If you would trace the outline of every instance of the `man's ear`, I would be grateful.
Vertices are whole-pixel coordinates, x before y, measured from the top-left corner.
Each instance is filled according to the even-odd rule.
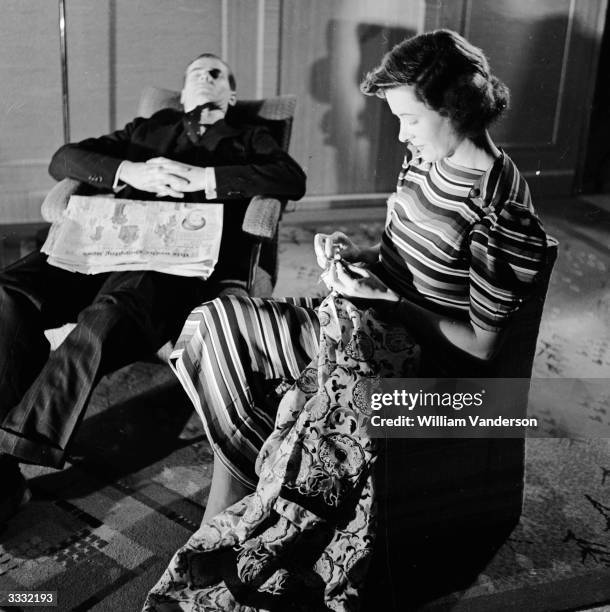
[[[234,106],[236,104],[237,100],[237,96],[236,91],[232,91],[231,95],[228,101],[228,105],[230,106]]]
[[[184,106],[184,87],[180,92],[180,96],[179,100],[181,105]]]

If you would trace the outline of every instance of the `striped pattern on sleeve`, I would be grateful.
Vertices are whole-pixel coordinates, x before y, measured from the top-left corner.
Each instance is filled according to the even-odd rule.
[[[528,292],[536,275],[544,268],[548,239],[532,206],[529,189],[510,158],[503,153],[487,172],[460,167],[446,158],[429,166],[406,162],[400,175],[398,189],[388,202],[388,216],[380,254],[381,276],[392,289],[417,303],[452,317],[471,321],[482,329],[501,330]]]

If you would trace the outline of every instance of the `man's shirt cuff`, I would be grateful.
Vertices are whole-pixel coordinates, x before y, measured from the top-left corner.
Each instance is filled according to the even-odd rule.
[[[121,162],[116,171],[113,183],[112,188],[115,193],[117,193],[125,187],[125,183],[119,184],[119,177],[122,166],[124,165],[127,160],[125,160]]]
[[[206,176],[204,177],[205,183],[205,189],[206,199],[210,200],[217,199],[216,182],[215,172],[213,167],[205,167],[204,171]]]

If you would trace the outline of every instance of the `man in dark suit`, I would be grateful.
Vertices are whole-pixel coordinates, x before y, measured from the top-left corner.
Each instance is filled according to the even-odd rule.
[[[214,54],[203,54],[187,66],[181,97],[184,112],[165,108],[148,119],[137,118],[120,131],[61,147],[52,158],[49,170],[55,179],[76,178],[99,190],[119,192],[120,197],[140,200],[171,199],[188,202],[223,201],[223,229],[219,260],[208,281],[141,270],[90,275],[69,272],[49,265],[46,256],[36,251],[0,272],[0,524],[28,499],[28,489],[17,462],[22,461],[55,467],[63,466],[66,448],[82,416],[96,383],[105,374],[148,355],[177,334],[191,309],[228,286],[244,287],[248,276],[249,258],[240,229],[250,197],[261,194],[299,200],[305,189],[305,176],[300,167],[282,150],[265,127],[232,124],[224,116],[236,100],[235,79],[228,65]],[[76,320],[77,325],[58,349],[51,353],[43,330]]]

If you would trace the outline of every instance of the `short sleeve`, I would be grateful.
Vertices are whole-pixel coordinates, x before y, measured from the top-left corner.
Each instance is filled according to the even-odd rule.
[[[472,227],[470,238],[470,316],[473,323],[485,330],[498,331],[505,327],[512,314],[530,293],[537,275],[545,269],[549,240],[528,198],[526,202],[508,201],[488,214]]]

